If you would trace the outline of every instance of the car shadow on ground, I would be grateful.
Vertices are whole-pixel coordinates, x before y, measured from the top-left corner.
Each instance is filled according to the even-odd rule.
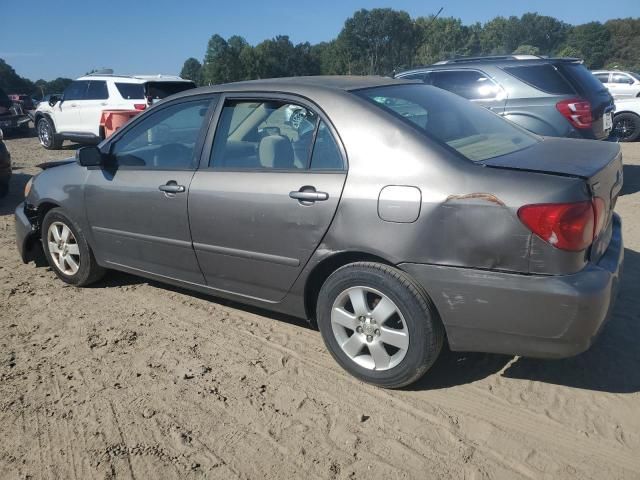
[[[500,372],[502,377],[542,382],[589,390],[613,393],[634,393],[640,391],[640,358],[638,347],[640,343],[640,284],[637,280],[640,276],[640,253],[625,248],[625,259],[624,270],[619,292],[613,314],[592,347],[584,353],[575,357],[558,360],[546,360],[526,358],[519,358],[510,363],[515,358],[509,356],[445,351],[425,377],[409,388],[413,390],[425,390],[445,388],[470,383]]]
[[[623,187],[621,191],[620,195],[627,195],[635,193],[640,191],[640,165],[624,165],[623,170]]]

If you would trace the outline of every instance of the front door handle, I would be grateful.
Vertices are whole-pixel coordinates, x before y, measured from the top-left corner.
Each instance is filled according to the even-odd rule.
[[[160,191],[162,191],[166,193],[180,193],[185,192],[185,186],[181,185],[178,185],[177,182],[172,180],[173,181],[169,181],[165,184],[158,187]]]
[[[328,193],[324,192],[316,191],[314,187],[306,186],[301,188],[297,191],[292,191],[288,194],[290,198],[299,200],[302,203],[312,203],[318,201],[326,201],[329,197]]]

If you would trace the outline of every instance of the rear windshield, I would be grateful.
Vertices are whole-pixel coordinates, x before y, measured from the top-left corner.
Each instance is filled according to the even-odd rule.
[[[556,69],[552,64],[540,64],[538,65],[530,65],[522,66],[504,67],[504,70],[522,81],[538,89],[550,94],[562,95],[567,94],[576,94],[575,90],[569,83]]]
[[[195,87],[195,84],[191,82],[148,82],[146,85],[146,94],[154,100],[157,100],[165,98],[169,96]]]
[[[591,95],[598,92],[606,91],[606,87],[588,70],[582,64],[574,63],[558,63],[557,66],[558,70],[574,85],[578,93],[588,98]]]
[[[148,96],[153,100],[159,100],[188,89],[194,88],[195,84],[191,82],[148,82],[144,84],[116,83],[116,87],[124,99],[141,100]]]
[[[354,93],[370,101],[377,106],[399,118],[420,131],[430,138],[453,149],[471,161],[481,161],[522,150],[539,142],[539,138],[514,125],[491,112],[485,108],[474,104],[458,96],[437,88],[418,84],[409,84],[378,87],[359,90]]]

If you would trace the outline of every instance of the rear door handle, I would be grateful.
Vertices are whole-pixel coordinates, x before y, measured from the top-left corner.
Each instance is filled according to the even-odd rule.
[[[329,196],[328,193],[324,192],[316,191],[314,187],[303,187],[297,191],[292,191],[288,194],[290,198],[299,200],[302,203],[307,202],[324,201],[328,200]]]
[[[185,192],[185,186],[181,185],[178,185],[176,181],[170,181],[165,184],[158,187],[160,191],[162,191],[166,193],[180,193]]]

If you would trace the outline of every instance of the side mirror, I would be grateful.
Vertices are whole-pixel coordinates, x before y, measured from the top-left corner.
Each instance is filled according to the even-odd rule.
[[[104,162],[104,157],[102,153],[98,147],[94,146],[86,146],[79,148],[76,152],[76,160],[78,164],[84,167],[102,167]]]
[[[53,107],[60,99],[58,96],[54,95],[49,98],[49,102],[48,102],[51,107]]]

